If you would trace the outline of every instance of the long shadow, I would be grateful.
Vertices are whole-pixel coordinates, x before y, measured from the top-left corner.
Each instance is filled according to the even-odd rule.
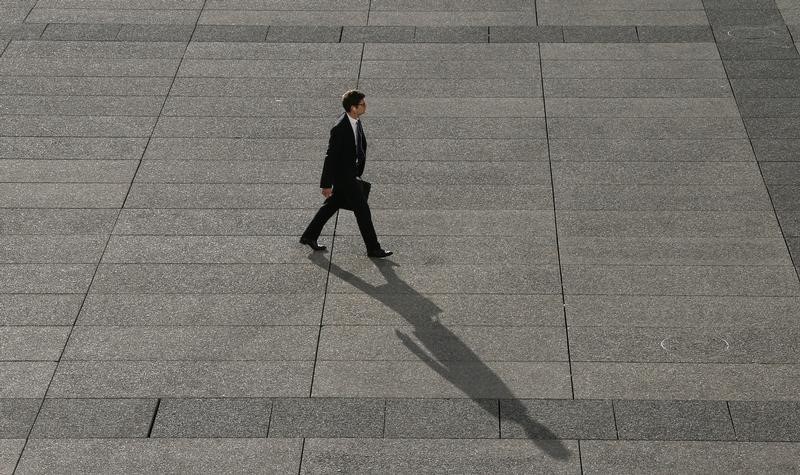
[[[531,418],[526,407],[516,398],[510,389],[472,350],[444,325],[438,319],[443,310],[399,278],[393,268],[399,265],[389,260],[372,260],[386,281],[385,285],[373,286],[354,274],[341,268],[319,253],[314,253],[308,258],[315,264],[326,270],[393,310],[413,327],[413,335],[423,344],[424,350],[407,335],[397,330],[396,334],[403,344],[421,360],[468,396],[491,416],[517,423],[535,443],[551,457],[563,460],[569,458],[570,452],[551,431]],[[499,409],[497,399],[501,400]],[[491,394],[491,399],[487,398],[487,394]]]

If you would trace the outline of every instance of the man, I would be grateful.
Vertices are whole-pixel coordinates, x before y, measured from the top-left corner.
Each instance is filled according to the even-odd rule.
[[[381,258],[393,255],[391,251],[384,250],[379,243],[372,221],[371,214],[360,178],[364,170],[367,144],[359,118],[366,112],[365,95],[357,90],[349,90],[342,96],[342,104],[345,111],[331,130],[329,142],[324,162],[320,184],[322,194],[326,199],[300,238],[300,243],[309,246],[315,251],[325,250],[326,246],[317,244],[317,240],[326,222],[341,208],[353,209],[369,257]]]

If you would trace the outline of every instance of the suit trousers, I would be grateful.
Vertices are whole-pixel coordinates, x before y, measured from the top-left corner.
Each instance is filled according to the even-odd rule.
[[[338,197],[335,192],[332,197],[326,200],[322,207],[318,211],[304,232],[303,237],[313,240],[317,239],[321,233],[323,228],[327,222],[341,207],[346,206],[352,209],[355,215],[358,226],[366,247],[368,251],[376,250],[382,248],[379,244],[372,220],[371,213],[368,203],[363,197],[360,192],[344,193],[340,193]]]

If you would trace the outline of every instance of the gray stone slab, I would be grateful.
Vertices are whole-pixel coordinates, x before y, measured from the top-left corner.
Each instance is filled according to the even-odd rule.
[[[555,201],[557,209],[569,210],[618,211],[626,210],[637,211],[743,211],[768,210],[770,205],[763,186],[726,186],[706,185],[702,186],[688,185],[591,185],[584,184],[572,186],[565,185],[556,189]]]
[[[773,201],[776,210],[796,210],[800,209],[800,186],[794,185],[769,185],[769,191]]]
[[[352,60],[357,61],[361,59],[363,46],[355,44],[297,43],[282,44],[258,43],[200,42],[191,42],[186,49],[184,57],[194,59],[264,59],[287,60],[291,59],[298,60],[330,60],[336,58],[342,61]]]
[[[719,53],[723,60],[793,60],[798,59],[798,54],[796,49],[792,43],[788,40],[781,43],[764,43],[752,42],[748,43],[742,42],[718,43]]]
[[[626,44],[622,43],[612,44],[593,43],[575,44],[554,44],[541,44],[541,56],[543,60],[596,60],[600,59],[611,60],[702,60],[720,60],[716,45],[712,43],[685,43],[663,44]]]
[[[320,167],[326,144],[326,139],[281,139],[187,138],[162,138],[154,137],[151,141],[144,156],[145,160],[170,160],[181,159],[204,160],[226,160],[224,159],[286,161],[293,162],[301,160],[307,160],[311,157],[319,157]],[[370,140],[370,159],[379,153],[371,151],[381,146]],[[195,98],[183,98],[183,100],[191,101]]]
[[[157,116],[163,103],[163,98],[158,96],[39,96],[32,95],[28,96],[3,96],[0,100],[0,111],[6,114],[65,115],[101,115],[105,116],[124,115]],[[87,148],[91,145],[91,140],[83,139]],[[56,154],[48,158],[61,158]],[[46,144],[42,142],[41,147],[46,149]],[[68,139],[66,141],[75,141],[81,139]],[[5,141],[10,141],[14,138],[8,137]],[[110,139],[119,142],[122,139]],[[112,158],[107,155],[103,158]]]
[[[0,292],[5,293],[82,293],[87,291],[90,282],[94,273],[95,265],[73,264],[0,264]]]
[[[167,236],[200,235],[292,235],[302,231],[314,215],[316,209],[310,208],[305,212],[299,212],[295,209],[272,210],[266,209],[222,209],[218,210],[200,209],[196,210],[182,209],[152,209],[122,210],[115,229],[115,234],[126,234],[139,235],[158,234]],[[333,228],[332,223],[324,234],[330,234]]]
[[[26,441],[23,437],[22,439],[0,439],[0,473],[7,474],[12,474],[16,468],[17,462],[25,445]]]
[[[131,117],[119,116],[115,117],[93,116],[0,116],[0,133],[7,136],[79,136],[102,137],[149,137],[155,122],[155,117]]]
[[[562,267],[564,291],[570,294],[685,295],[795,296],[800,295],[800,289],[794,269],[788,266],[611,266],[566,265]]]
[[[387,399],[386,406],[385,438],[484,439],[496,439],[500,437],[498,420],[499,418],[498,401],[489,399],[472,400],[468,399]]]
[[[113,76],[132,76],[141,77],[150,76],[173,77],[180,61],[173,59],[120,59],[88,58],[84,60],[73,58],[63,60],[56,58],[7,58],[0,62],[0,75],[7,76],[73,76],[77,77],[84,76],[100,77]]]
[[[415,96],[419,97],[452,98],[463,97],[467,98],[484,97],[487,91],[497,87],[497,79],[407,79],[400,81],[393,79],[366,78],[359,81],[359,88],[368,91],[374,96],[395,97],[406,97]],[[509,79],[503,81],[503,97],[542,97],[541,81],[529,79]]]
[[[341,40],[342,43],[411,43],[414,39],[414,33],[415,27],[411,26],[344,26]]]
[[[0,378],[5,382],[0,388],[0,398],[43,398],[56,368],[56,363],[46,362],[0,362]]]
[[[800,409],[798,401],[731,401],[729,404],[731,417],[736,431],[736,438],[741,441],[774,441],[795,442],[800,440]]]
[[[714,212],[702,211],[559,211],[559,233],[566,237],[604,237],[608,238],[639,237],[673,238],[684,239],[692,237],[719,238],[774,238],[780,235],[777,220],[770,214],[752,211]]]
[[[709,362],[732,363],[800,363],[792,348],[797,346],[800,336],[790,328],[749,328],[740,330],[731,328],[702,330],[695,328],[688,329],[672,328],[627,328],[569,327],[571,361],[657,362],[675,362],[698,363]]]
[[[404,98],[369,97],[369,117],[393,117],[411,115],[419,117],[544,117],[543,98],[428,98],[423,102],[411,102]],[[522,141],[521,139],[503,141],[508,154],[506,160],[512,160]],[[540,147],[536,141],[528,141],[527,149],[521,151],[521,157],[528,161]],[[455,142],[455,146],[469,143],[472,150],[482,149],[482,153],[489,154],[487,145],[481,146],[479,140]],[[445,155],[446,150],[433,150],[429,148],[423,152],[427,157],[435,153]],[[370,148],[378,145],[385,140],[378,139],[378,142],[370,141]],[[430,146],[444,141],[429,140],[425,145]],[[410,140],[397,140],[397,143],[411,144]],[[481,161],[492,161],[492,157],[483,156]],[[438,159],[430,156],[428,160]]]
[[[39,23],[12,23],[0,25],[0,40],[38,40],[41,36],[42,33],[47,26],[47,24]]]
[[[174,327],[80,326],[73,330],[62,360],[99,361],[133,360],[142,361],[215,361],[238,360],[269,361],[314,360],[319,328],[310,326],[230,327],[215,326],[189,327]]]
[[[58,361],[71,329],[65,326],[2,326],[0,330],[0,360],[7,361]]]
[[[325,117],[331,120],[338,114],[341,109],[341,98],[302,98],[298,97],[286,98],[260,97],[202,97],[170,96],[164,104],[163,115],[168,116],[211,116],[220,117],[224,116],[239,117]],[[285,149],[288,154],[290,145],[294,144],[294,148],[309,139],[284,139]],[[318,148],[324,150],[315,150],[318,155],[323,154],[327,141],[322,139]],[[237,146],[235,142],[230,144],[230,149],[241,149],[243,144]],[[374,116],[373,105],[371,100],[370,105],[370,116]],[[292,107],[287,109],[287,103],[291,103]],[[263,148],[269,143],[260,143]],[[232,155],[226,158],[237,158]],[[258,157],[263,160],[269,157]],[[210,142],[207,140],[199,142]],[[285,62],[281,60],[276,62]]]
[[[596,139],[588,140],[580,138],[576,139],[550,139],[550,158],[554,161],[606,161],[635,162],[674,161],[678,160],[686,162],[693,161],[724,162],[729,161],[754,161],[753,151],[748,140],[740,139],[716,140],[688,139]]]
[[[336,267],[330,269],[333,274],[329,279],[328,291],[335,293],[367,292],[374,295],[391,294],[443,293],[519,293],[552,294],[560,291],[559,278],[556,266],[549,265],[425,265],[393,266],[389,264],[377,267],[371,262],[362,258],[339,260]]]
[[[571,326],[623,327],[660,327],[714,329],[729,327],[746,328],[784,328],[793,325],[794,317],[800,309],[800,300],[796,297],[749,297],[727,296],[718,297],[700,296],[629,296],[565,295],[567,320]]]
[[[509,78],[513,79],[522,77],[535,79],[539,77],[539,66],[538,61],[462,61],[441,61],[437,62],[404,60],[400,61],[375,61],[371,60],[361,62],[360,77],[367,78],[388,78],[392,79],[413,78]]]
[[[657,10],[653,9],[641,10],[637,9],[629,10],[609,10],[592,8],[593,4],[582,3],[578,6],[573,5],[561,7],[555,9],[539,7],[538,12],[539,24],[587,25],[592,26],[617,25],[636,25],[640,24],[655,25],[705,25],[707,21],[705,14],[698,4],[696,8],[683,10]]]
[[[3,439],[22,439],[27,438],[29,432],[35,420],[41,404],[41,399],[21,399],[5,398],[0,400],[0,441]],[[4,461],[0,463],[0,473],[5,473],[3,467]]]
[[[0,296],[0,325],[14,326],[19,325],[72,325],[82,304],[84,296],[80,294],[74,295],[36,295],[9,294]]]
[[[255,398],[240,399],[236,398],[210,399],[168,399],[161,400],[152,430],[152,438],[210,438],[221,437],[266,438],[268,434],[273,404],[271,399]]]
[[[310,389],[313,362],[265,362],[243,361],[208,362],[79,362],[61,362],[48,392],[48,397],[61,398],[90,398],[205,397],[306,397]]]
[[[435,321],[436,313],[423,311],[419,314],[406,316],[408,323],[402,326],[325,326],[321,332],[317,356],[318,360],[345,361],[417,361],[417,348],[426,348],[438,362],[513,361],[567,361],[566,336],[562,328],[548,327],[478,327],[445,326]]]
[[[790,162],[762,162],[760,166],[764,181],[769,184],[777,184],[800,185],[800,163]]]
[[[76,184],[52,183],[47,184],[29,183],[0,183],[0,207],[9,208],[120,208],[129,187],[127,184],[102,184],[88,183]]]
[[[274,401],[273,412],[269,431],[270,437],[320,437],[324,438],[347,437],[379,437],[383,436],[385,403],[382,399],[306,398],[281,398]]]
[[[763,9],[773,9],[777,6],[775,0],[704,0],[703,4],[705,8],[717,10],[730,10]]]
[[[702,25],[686,26],[665,26],[643,25],[636,27],[639,41],[645,43],[679,43],[684,42],[688,43],[707,42],[714,42],[714,37],[710,27]]]
[[[192,35],[192,41],[201,42],[260,42],[264,41],[267,35],[268,26],[232,25],[208,25],[198,24]]]
[[[488,43],[489,39],[489,28],[476,26],[417,26],[415,29],[414,41],[420,43]]]
[[[783,230],[785,236],[789,236],[800,237],[800,216],[791,210],[776,210],[776,214],[781,224],[782,232]],[[786,244],[793,244],[791,242]]]
[[[566,400],[525,399],[521,400],[500,400],[501,428],[501,438],[506,439],[520,438],[541,439],[615,439],[616,435],[613,411],[611,401],[589,400]]]
[[[426,357],[424,361],[391,362],[381,361],[359,362],[335,361],[319,361],[316,366],[312,397],[348,397],[371,398],[377,397],[394,398],[400,397],[427,398],[459,398],[468,397],[472,399],[491,398],[571,398],[571,388],[568,364],[559,362],[544,363],[540,362],[440,362],[430,359],[420,349],[420,354]]]
[[[795,470],[799,459],[797,444],[686,441],[682,442],[654,441],[587,441],[581,443],[581,461],[585,473],[637,473],[643,471],[661,474],[692,472],[697,473],[761,472],[790,472]]]
[[[783,265],[787,263],[788,257],[785,244],[780,237],[761,239],[723,238],[658,238],[620,237],[606,238],[561,236],[559,243],[560,262],[564,264],[635,265]]]
[[[352,89],[356,86],[355,78],[270,78],[266,79],[260,78],[176,78],[170,91],[170,95],[183,96],[248,97],[252,96],[263,97],[285,97],[286,91],[291,90],[296,96],[319,98],[329,98],[338,96],[340,92]],[[328,119],[329,126],[332,119]]]
[[[579,473],[578,447],[574,441],[482,440],[348,439],[308,439],[305,444],[301,472],[306,473],[334,473],[338,471],[374,472],[387,471],[401,473],[422,473],[432,471],[438,472],[472,474],[491,473],[522,473],[534,467],[551,473]]]
[[[737,101],[742,117],[788,117],[795,118],[800,117],[800,97],[796,98],[742,98]]]
[[[639,42],[635,26],[564,26],[563,29],[564,42],[569,43],[634,43]]]
[[[800,161],[800,140],[796,139],[754,139],[752,141],[754,150],[759,161]]]
[[[84,95],[89,96],[122,95],[154,96],[165,95],[169,89],[172,78],[162,77],[130,77],[126,78],[118,77],[61,77],[57,78],[37,77],[4,77],[0,84],[0,93],[5,94],[40,95]]]
[[[725,70],[721,62],[704,60],[691,60],[687,61],[673,60],[660,60],[656,61],[638,60],[610,61],[606,60],[542,60],[542,76],[550,78],[591,79],[682,79],[695,78],[699,79],[718,78],[725,78]],[[629,84],[636,84],[630,80]]]
[[[117,210],[91,209],[18,209],[0,209],[0,233],[5,235],[22,234],[48,234],[52,235],[91,234],[98,235],[110,233],[114,224]]]
[[[731,97],[731,90],[727,79],[565,79],[561,78],[557,79],[545,78],[544,83],[545,97],[650,97],[680,97],[684,98],[695,97],[707,98],[712,97]]]
[[[744,119],[749,136],[757,139],[762,138],[800,138],[800,117],[784,117],[776,118],[750,117]]]
[[[153,399],[45,399],[30,438],[76,439],[81,438],[147,438],[151,422],[155,414],[157,401]]]
[[[142,157],[148,138],[87,138],[65,137],[0,137],[0,157],[9,158],[51,159],[57,158],[66,159],[115,159],[138,160]],[[49,98],[55,102],[58,98]]]
[[[321,291],[325,284],[324,272],[316,266],[309,264],[171,264],[100,264],[91,291],[102,293],[114,292],[125,293],[283,293],[300,293]]]
[[[34,263],[98,263],[106,245],[107,236],[101,235],[87,235],[65,236],[13,235],[9,236],[0,236],[0,262],[7,263],[29,264]]]
[[[116,40],[130,42],[136,41],[159,42],[189,42],[195,27],[194,25],[183,25],[179,24],[171,25],[156,25],[134,24],[122,25]]]
[[[740,119],[735,117],[673,118],[555,118],[548,120],[547,127],[548,135],[557,138],[591,139],[600,138],[657,139],[677,138],[682,139],[728,139],[745,138],[747,134]]]
[[[492,43],[554,43],[564,41],[562,27],[553,25],[551,26],[489,26],[489,41]]]
[[[428,160],[457,161],[463,162],[476,161],[484,162],[507,161],[548,160],[547,140],[538,139],[389,139],[377,139],[369,141],[370,160],[418,160],[421,156]]]
[[[724,162],[708,163],[686,162],[674,163],[656,162],[626,163],[612,162],[562,162],[552,164],[554,183],[558,186],[565,184],[663,184],[686,185],[693,184],[753,186],[760,185],[762,180],[758,165],[753,162]]]
[[[461,294],[457,295],[435,294],[423,294],[417,299],[409,299],[404,295],[384,295],[379,300],[368,295],[352,294],[330,294],[326,298],[323,322],[328,325],[407,325],[409,320],[417,318],[423,312],[434,313],[437,321],[447,327],[462,325],[541,326],[557,326],[563,324],[564,315],[561,297],[557,295],[513,295]]]
[[[193,24],[197,21],[198,11],[193,9],[185,10],[142,10],[85,8],[81,9],[66,9],[34,8],[29,14],[25,21],[41,23],[99,23],[144,24]]]
[[[706,13],[709,23],[714,26],[733,26],[738,25],[755,26],[778,25],[783,24],[783,19],[779,11],[775,8],[747,9],[735,9],[729,8],[721,9],[713,8],[706,6]]]
[[[131,188],[126,203],[127,208],[214,208],[221,209],[302,207],[309,208],[320,206],[318,185],[234,184],[143,184],[135,183]],[[3,185],[0,185],[0,198],[2,195]],[[372,192],[377,196],[377,190]]]
[[[534,44],[417,44],[413,45],[405,44],[365,44],[364,49],[363,60],[380,60],[384,61],[399,60],[406,60],[423,61],[427,60],[448,61],[479,61],[483,59],[490,59],[496,61],[518,61],[522,60],[535,61],[539,58],[538,46]]]
[[[182,77],[254,77],[258,78],[269,77],[279,77],[346,78],[355,79],[358,75],[358,64],[354,62],[311,60],[300,61],[296,60],[255,60],[187,59],[182,62],[178,75]]]
[[[321,43],[338,43],[342,35],[342,26],[292,26],[272,25],[267,33],[265,41],[270,42],[293,43],[298,42]]]
[[[37,182],[46,183],[50,182],[105,183],[130,183],[136,169],[136,162],[128,160],[108,160],[104,161],[86,160],[24,160],[4,159],[0,164],[0,171],[3,175],[6,182]]]
[[[369,6],[369,0],[336,0],[329,2],[320,2],[316,0],[298,0],[289,4],[279,0],[209,0],[206,4],[206,8],[210,10],[218,10],[223,9],[278,11],[335,11],[339,10],[350,11],[368,10]]]
[[[197,473],[209,471],[228,471],[236,473],[263,472],[266,466],[278,473],[297,472],[300,463],[301,453],[301,441],[288,439],[254,439],[126,439],[114,440],[92,439],[75,440],[65,439],[38,439],[30,441],[20,464],[19,473],[31,474],[56,472],[96,474],[109,472],[126,473],[182,472]]]
[[[448,10],[432,11],[428,8],[424,11],[370,11],[369,18],[369,25],[416,25],[420,27],[453,27],[484,27],[488,25],[508,25],[517,26],[521,25],[528,26],[536,25],[536,17],[532,8],[525,11],[487,11],[484,6],[483,11]]]
[[[792,78],[800,74],[800,60],[768,60],[731,60],[725,61],[725,66],[728,76],[735,79],[744,78],[773,79],[782,78]],[[741,101],[748,101],[744,97]]]
[[[117,24],[99,23],[90,23],[86,24],[76,23],[49,23],[42,34],[41,39],[50,41],[57,40],[109,41],[115,40],[122,25]]]
[[[73,41],[14,41],[5,53],[3,57],[76,58],[85,58],[89,57],[100,58],[134,59],[161,58],[181,58],[187,45],[177,42],[155,42],[151,43],[119,42]]]
[[[204,9],[198,20],[198,24],[225,25],[270,25],[274,27],[279,26],[287,31],[295,29],[299,32],[275,38],[287,42],[300,41],[321,42],[325,41],[330,37],[313,32],[330,28],[342,28],[338,25],[353,26],[367,25],[368,12],[366,8],[360,11],[344,11],[330,10],[326,7],[321,8],[317,7],[312,10],[285,10],[287,3],[279,10],[218,10]],[[332,41],[338,41],[338,36]]]
[[[798,365],[732,364],[695,364],[691,365],[670,363],[592,363],[572,362],[572,370],[575,398],[657,399],[708,400],[795,400],[798,389]]]
[[[319,325],[322,308],[323,295],[319,294],[224,295],[220,294],[201,295],[153,294],[146,295],[140,294],[89,294],[81,310],[80,325],[122,325],[145,326],[184,325]]]

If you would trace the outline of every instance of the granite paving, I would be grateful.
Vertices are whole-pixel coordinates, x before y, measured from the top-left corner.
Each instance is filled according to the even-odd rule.
[[[800,106],[800,5],[794,0],[297,0],[15,0],[0,3],[0,428],[0,473],[797,473],[800,469]],[[351,87],[365,91],[368,110],[363,119],[369,150],[364,178],[373,183],[370,204],[380,242],[396,254],[382,261],[367,258],[354,214],[341,210],[319,236],[327,251],[314,253],[296,241],[322,200],[317,187],[329,130],[341,110],[340,95]]]

